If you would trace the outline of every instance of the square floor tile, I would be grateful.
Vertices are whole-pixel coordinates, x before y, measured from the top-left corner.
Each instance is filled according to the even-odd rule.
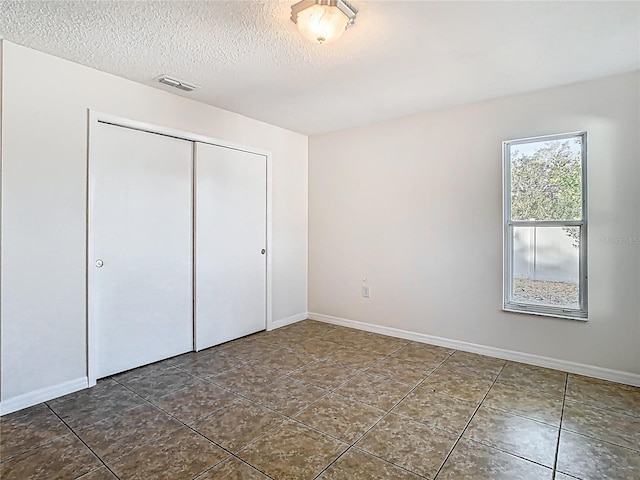
[[[320,338],[309,338],[299,344],[290,346],[292,350],[319,358],[323,358],[341,348],[339,344]]]
[[[260,341],[255,336],[251,336],[235,340],[216,347],[216,350],[225,354],[233,356],[244,362],[255,361],[274,352],[276,350],[273,346]]]
[[[320,360],[310,364],[291,374],[292,377],[315,385],[321,388],[328,389],[335,389],[347,380],[360,372],[356,369],[324,360]]]
[[[335,325],[328,324],[328,323],[311,320],[306,320],[284,327],[289,331],[309,337],[321,337],[331,332],[337,328]]]
[[[205,381],[201,381],[196,384],[174,392],[152,401],[154,404],[160,408],[184,423],[188,423],[193,421],[197,418],[212,412],[236,400],[238,396],[214,384]]]
[[[506,384],[515,388],[531,390],[537,392],[542,393],[562,399],[564,395],[567,373],[559,371],[536,366],[513,362],[507,362],[497,379],[497,383],[502,384]]]
[[[412,342],[393,353],[392,356],[404,360],[415,362],[430,364],[439,364],[445,361],[454,351],[454,350],[432,345],[414,342]]]
[[[173,365],[180,369],[198,377],[205,378],[217,375],[237,366],[243,362],[238,358],[219,351],[214,351],[208,350],[205,352],[200,352],[195,355],[185,357],[174,361]]]
[[[230,405],[197,420],[191,425],[194,429],[211,440],[230,451],[235,452],[268,431],[280,425],[286,418],[261,406],[243,399],[240,399]]]
[[[354,368],[359,369],[364,369],[381,360],[385,357],[384,355],[372,352],[353,348],[345,348],[343,347],[325,357],[327,360]]]
[[[175,366],[179,364],[187,361],[190,359],[195,359],[214,351],[214,348],[208,348],[197,352],[195,351],[191,351],[171,357],[155,363],[165,366]]]
[[[565,404],[562,428],[568,430],[618,445],[640,451],[640,417],[629,416],[615,411],[598,408],[590,405],[567,400]]]
[[[352,447],[324,472],[318,479],[323,480],[418,480],[422,478],[410,472],[378,458]]]
[[[262,366],[282,375],[288,374],[312,362],[317,360],[317,358],[307,354],[287,349],[282,349],[262,358],[258,363]]]
[[[210,381],[218,385],[244,395],[246,395],[258,390],[275,381],[281,376],[279,373],[254,363],[245,364],[227,371],[219,375],[209,378]]]
[[[503,384],[496,383],[492,387],[483,403],[484,406],[502,410],[555,426],[559,426],[562,413],[562,406],[563,402],[561,398],[529,390],[520,389]]]
[[[476,403],[441,394],[428,389],[421,388],[417,388],[404,399],[399,405],[394,408],[393,412],[420,422],[428,424],[448,431],[453,434],[459,435],[463,430],[473,415],[477,407]]]
[[[71,433],[67,426],[44,404],[39,404],[30,408],[0,417],[0,461],[23,452],[51,439]]]
[[[357,442],[356,446],[401,467],[429,478],[433,478],[456,441],[457,436],[447,432],[391,413],[381,421],[361,439]]]
[[[470,441],[461,439],[458,443],[437,477],[437,480],[553,480],[553,470],[537,464],[495,449]]]
[[[269,480],[269,478],[254,468],[234,457],[230,457],[196,478],[195,480]]]
[[[275,479],[310,480],[314,478],[347,449],[348,445],[295,422],[289,422],[270,432],[238,453],[238,456],[261,471]]]
[[[264,406],[277,411],[285,415],[293,415],[328,393],[328,391],[315,386],[295,379],[290,377],[282,377],[282,378],[264,388],[249,395],[250,399]]]
[[[473,376],[489,380],[495,380],[507,361],[491,357],[460,351],[456,351],[443,363],[442,368],[460,373],[466,375]]]
[[[147,377],[159,374],[160,373],[168,368],[172,367],[171,359],[168,359],[153,363],[129,370],[111,376],[111,379],[118,381],[119,383],[141,377]],[[194,352],[189,352],[190,354]]]
[[[602,480],[635,479],[640,478],[640,452],[562,430],[558,454],[557,470],[579,478],[583,480]]]
[[[558,428],[522,417],[491,409],[482,406],[476,413],[462,438],[473,440],[541,464],[548,467],[553,467],[558,436]]]
[[[408,340],[376,334],[370,334],[358,344],[358,348],[365,350],[374,352],[385,355],[389,355],[393,353],[409,343]]]
[[[330,394],[314,403],[296,415],[297,419],[305,424],[339,439],[347,443],[352,443],[369,429],[383,416],[385,412],[349,398],[334,394]]]
[[[367,372],[377,375],[381,375],[413,386],[425,379],[436,368],[438,364],[433,364],[410,361],[391,356],[389,356],[378,362],[367,369]]]
[[[255,340],[272,346],[288,348],[300,344],[307,338],[294,332],[285,331],[284,327],[271,331],[260,332],[254,335]]]
[[[378,408],[388,411],[404,397],[413,387],[386,377],[364,373],[350,380],[338,389],[337,393],[354,399]]]
[[[617,411],[629,415],[640,417],[640,387],[635,387],[577,375],[570,374],[568,379],[567,388],[567,397],[575,401]]]
[[[105,461],[109,461],[130,452],[130,451],[181,427],[181,424],[165,413],[150,404],[146,404],[128,411],[121,415],[108,418],[76,432],[81,439],[98,455]]]
[[[146,403],[144,399],[112,380],[103,380],[98,382],[96,386],[73,393],[48,402],[49,406],[72,428],[81,428],[114,415],[122,413],[130,409]]]
[[[149,443],[108,464],[121,480],[174,480],[181,479],[190,480],[210,467],[224,459],[228,454],[219,447],[186,427],[184,427],[167,435],[154,440]]]
[[[119,378],[118,382],[139,395],[147,399],[156,399],[178,390],[198,384],[201,380],[180,369],[171,366],[164,369],[150,373],[143,376],[137,376],[130,378]]]
[[[464,400],[480,403],[492,385],[492,381],[464,375],[452,371],[441,369],[437,369],[419,386],[422,388],[428,388],[438,392]]]
[[[63,480],[76,478],[103,465],[74,434],[67,434],[56,438],[35,448],[0,463],[0,477],[4,480],[21,480],[32,479]]]
[[[351,348],[359,348],[366,343],[370,335],[368,332],[354,329],[340,327],[322,336],[323,339],[336,343],[342,347]]]

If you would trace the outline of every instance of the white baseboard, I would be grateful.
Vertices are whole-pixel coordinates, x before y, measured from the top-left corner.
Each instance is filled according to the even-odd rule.
[[[276,321],[272,321],[270,325],[267,329],[269,331],[304,320],[308,318],[307,312],[296,314]]]
[[[88,387],[88,380],[86,376],[76,379],[40,389],[5,400],[0,403],[0,415],[8,414],[37,404],[43,402],[84,389]]]
[[[415,341],[499,358],[563,371],[635,386],[640,386],[640,374],[615,370],[563,360],[526,353],[492,347],[439,337],[388,327],[310,312],[307,317],[310,319],[381,334]]]

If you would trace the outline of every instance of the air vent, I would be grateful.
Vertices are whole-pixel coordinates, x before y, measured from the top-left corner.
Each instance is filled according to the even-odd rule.
[[[172,87],[177,88],[184,91],[192,91],[200,87],[178,79],[166,75],[162,75],[156,80],[159,82]]]

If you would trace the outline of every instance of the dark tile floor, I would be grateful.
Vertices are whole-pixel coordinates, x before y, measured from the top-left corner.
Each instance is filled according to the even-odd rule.
[[[640,480],[640,389],[575,375],[306,320],[271,332],[264,332],[197,353],[186,354],[99,381],[97,386],[1,418],[0,475],[3,480],[50,479],[249,479],[458,479]]]

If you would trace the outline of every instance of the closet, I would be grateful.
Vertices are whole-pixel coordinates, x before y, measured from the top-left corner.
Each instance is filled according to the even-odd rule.
[[[188,135],[167,135],[100,121],[92,121],[88,170],[88,349],[90,381],[193,350],[199,350],[266,329],[266,272],[267,156],[247,150],[191,140]]]

